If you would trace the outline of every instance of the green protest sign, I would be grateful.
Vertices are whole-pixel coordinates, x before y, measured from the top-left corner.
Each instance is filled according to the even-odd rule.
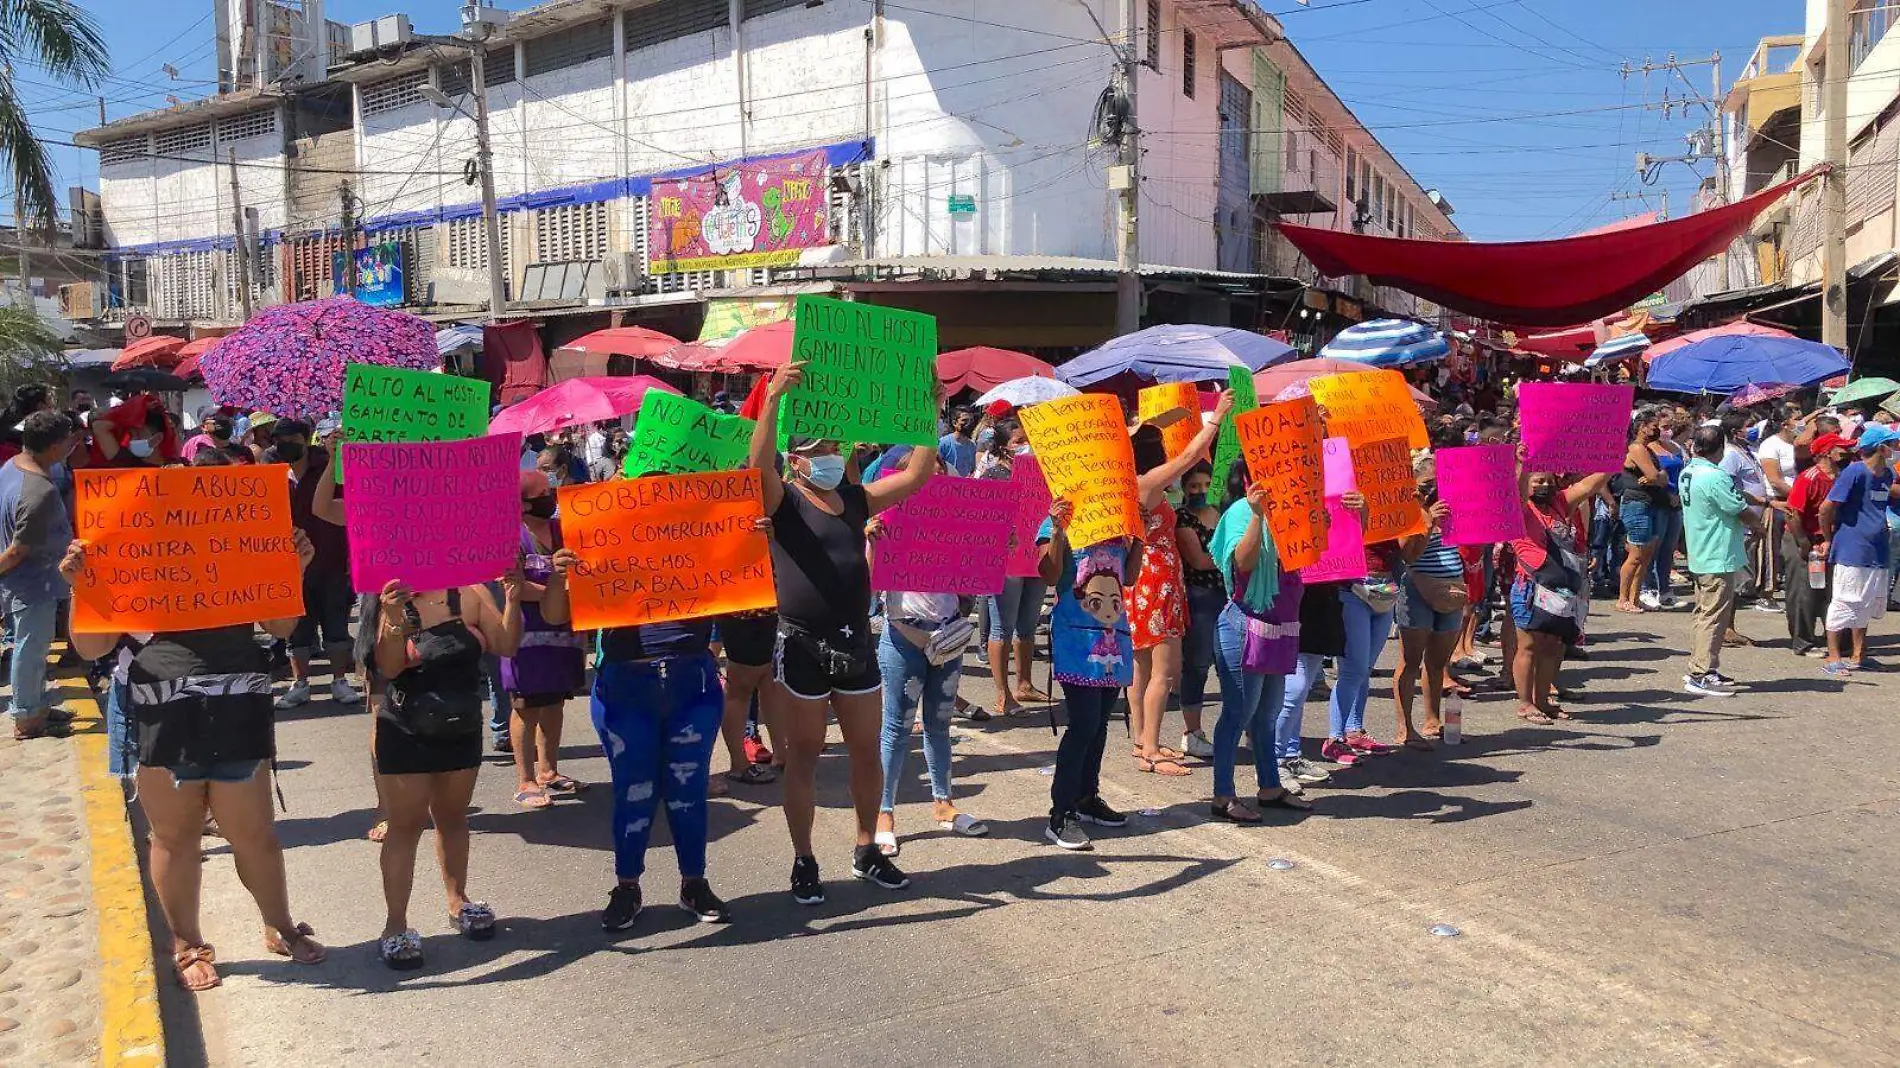
[[[1215,499],[1224,499],[1227,474],[1232,464],[1242,453],[1239,436],[1235,426],[1235,417],[1258,407],[1258,400],[1252,374],[1248,368],[1243,366],[1229,368],[1228,389],[1233,397],[1232,411],[1222,422],[1218,436],[1213,468],[1213,486]]]
[[[459,376],[352,363],[346,366],[342,427],[342,442],[405,442],[462,440],[487,435],[490,391],[488,382]],[[343,481],[340,463],[337,468],[338,482]]]
[[[806,295],[797,299],[792,359],[806,362],[803,383],[782,398],[779,425],[781,443],[794,434],[844,442],[930,446],[938,442],[935,364],[938,345],[936,319],[928,314]]]
[[[628,478],[659,474],[690,474],[733,470],[743,465],[748,455],[755,422],[741,417],[720,414],[692,399],[652,389],[644,397],[623,470]]]

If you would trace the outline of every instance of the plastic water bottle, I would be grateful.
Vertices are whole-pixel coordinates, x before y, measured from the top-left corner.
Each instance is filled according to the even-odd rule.
[[[1455,693],[1447,694],[1444,702],[1441,740],[1445,745],[1455,746],[1462,744],[1462,723],[1463,697]]]
[[[1827,577],[1826,564],[1817,551],[1810,550],[1807,566],[1807,579],[1809,588],[1815,590],[1826,588]]]

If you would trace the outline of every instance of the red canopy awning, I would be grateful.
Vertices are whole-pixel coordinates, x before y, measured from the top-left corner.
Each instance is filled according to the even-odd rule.
[[[1461,312],[1507,324],[1564,327],[1622,311],[1640,298],[1656,292],[1723,248],[1748,228],[1756,214],[1792,189],[1822,172],[1818,168],[1737,202],[1675,220],[1548,241],[1482,243],[1385,238],[1279,223],[1279,230],[1326,276],[1365,275],[1378,284],[1395,287]]]

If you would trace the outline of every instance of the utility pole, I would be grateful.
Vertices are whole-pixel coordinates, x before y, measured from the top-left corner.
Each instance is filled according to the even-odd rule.
[[[485,45],[479,40],[470,43],[471,86],[475,109],[474,117],[477,141],[477,161],[482,200],[483,219],[489,279],[489,317],[491,321],[500,321],[504,316],[507,299],[493,168],[485,77]]]
[[[1119,81],[1126,113],[1122,128],[1118,166],[1112,169],[1110,185],[1118,194],[1116,332],[1119,337],[1139,330],[1142,297],[1139,273],[1139,176],[1140,152],[1137,107],[1139,65],[1138,53],[1137,0],[1122,0],[1123,29]]]
[[[234,149],[227,149],[234,229],[233,266],[236,276],[236,290],[239,299],[243,320],[248,321],[252,313],[252,307],[245,233],[245,221]]]
[[[1822,343],[1848,352],[1846,273],[1847,126],[1846,119],[1850,29],[1847,0],[1826,0],[1826,35],[1822,92],[1824,115],[1824,159],[1830,166],[1823,183],[1824,239],[1822,249]]]

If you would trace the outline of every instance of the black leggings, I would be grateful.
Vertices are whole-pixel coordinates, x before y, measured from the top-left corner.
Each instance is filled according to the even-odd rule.
[[[1051,818],[1059,819],[1073,812],[1079,803],[1098,794],[1101,765],[1104,757],[1109,715],[1120,692],[1118,688],[1075,685],[1065,682],[1062,686],[1069,723],[1059,743],[1051,789]]]

